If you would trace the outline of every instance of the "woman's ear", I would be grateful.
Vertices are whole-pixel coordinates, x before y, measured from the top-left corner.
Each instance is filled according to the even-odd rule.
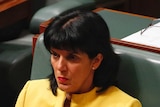
[[[103,59],[103,55],[100,53],[96,54],[98,55],[93,59],[93,64],[92,69],[95,70],[99,67]]]

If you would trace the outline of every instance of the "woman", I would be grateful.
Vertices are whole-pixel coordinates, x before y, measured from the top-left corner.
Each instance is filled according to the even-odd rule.
[[[119,58],[114,52],[110,42],[110,36],[108,27],[105,22],[98,14],[93,12],[79,11],[74,11],[69,13],[58,16],[51,22],[47,28],[44,33],[44,44],[46,48],[51,54],[50,60],[53,70],[53,74],[47,79],[36,80],[28,81],[21,92],[16,103],[16,107],[98,107],[141,107],[141,103],[137,99],[132,97],[121,90],[116,86],[116,77],[118,72],[119,62]]]

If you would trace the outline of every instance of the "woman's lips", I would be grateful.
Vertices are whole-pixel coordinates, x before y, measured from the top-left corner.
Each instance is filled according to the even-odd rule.
[[[59,84],[60,83],[66,83],[68,79],[64,77],[58,77]]]

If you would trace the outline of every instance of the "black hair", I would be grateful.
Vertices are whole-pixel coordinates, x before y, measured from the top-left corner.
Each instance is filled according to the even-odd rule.
[[[96,70],[94,75],[93,82],[94,86],[98,87],[101,89],[97,91],[100,92],[106,89],[110,86],[115,84],[118,71],[119,63],[119,57],[115,54],[111,44],[110,41],[110,36],[109,29],[106,22],[103,19],[99,14],[91,11],[83,11],[78,10],[63,14],[62,14],[54,18],[54,19],[49,25],[46,29],[44,33],[44,44],[47,50],[50,52],[52,48],[68,50],[77,51],[79,50],[86,53],[91,59],[97,56],[98,53],[101,53],[103,55],[103,59],[100,66]],[[51,88],[53,93],[56,95],[56,91],[58,86],[54,76],[54,71],[50,78]]]

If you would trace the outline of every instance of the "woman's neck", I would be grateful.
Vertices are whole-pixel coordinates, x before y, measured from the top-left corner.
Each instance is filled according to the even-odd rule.
[[[68,93],[66,93],[66,99],[71,100],[72,96],[72,94]]]

